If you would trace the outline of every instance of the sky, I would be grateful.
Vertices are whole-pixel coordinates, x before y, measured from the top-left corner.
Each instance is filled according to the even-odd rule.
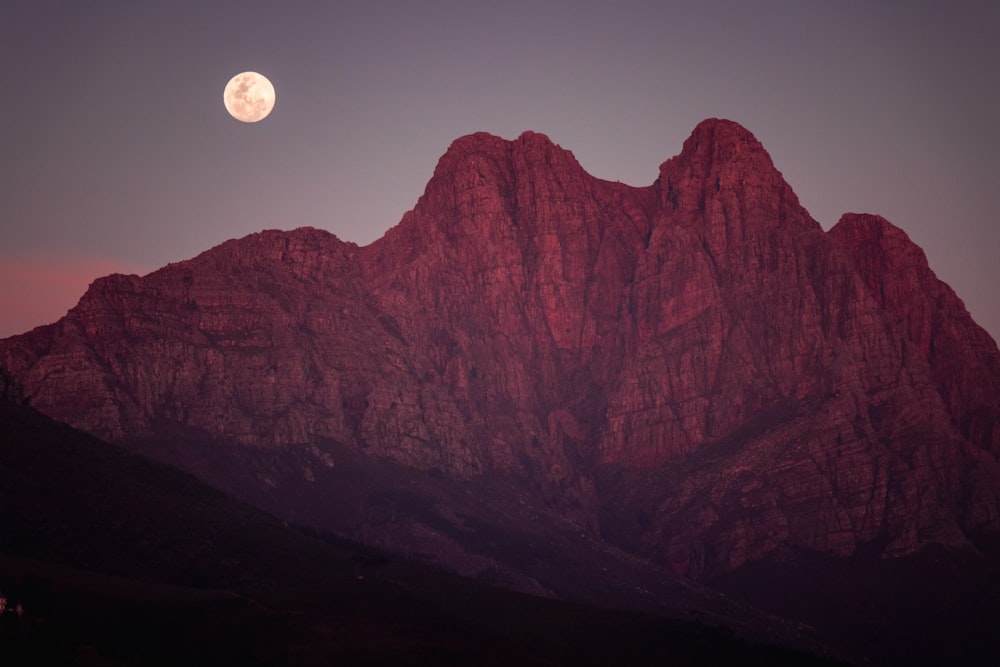
[[[844,212],[880,213],[924,249],[937,276],[952,286],[981,325],[1000,338],[1000,1],[701,0],[693,2],[564,0],[259,1],[5,0],[0,18],[0,338],[57,320],[74,305],[93,279],[114,272],[143,274],[255,231],[312,225],[364,246],[379,237],[413,207],[451,141],[478,130],[513,139],[527,129],[543,133],[572,153],[593,176],[643,187],[655,181],[659,164],[678,153],[697,122],[712,116],[736,120],[756,135],[810,214],[828,230]],[[234,73],[258,70],[273,82],[277,100],[271,116],[253,125],[233,120],[222,105],[222,90]]]

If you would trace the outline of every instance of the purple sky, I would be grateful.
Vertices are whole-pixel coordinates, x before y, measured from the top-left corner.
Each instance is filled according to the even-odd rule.
[[[298,2],[6,0],[0,21],[0,337],[55,320],[73,305],[93,278],[116,270],[142,273],[195,255],[227,239],[269,228],[319,227],[363,245],[379,237],[416,203],[440,156],[455,138],[481,129],[510,139],[529,129],[544,133],[574,153],[585,169],[601,178],[648,186],[700,119],[726,117],[743,124],[760,139],[809,212],[828,229],[846,211],[879,213],[901,227],[925,250],[937,275],[951,285],[993,337],[1000,335],[1000,84],[1000,2],[965,2],[533,1]],[[277,91],[275,111],[263,122],[247,126],[228,117],[221,93],[230,76],[251,69],[269,76]]]

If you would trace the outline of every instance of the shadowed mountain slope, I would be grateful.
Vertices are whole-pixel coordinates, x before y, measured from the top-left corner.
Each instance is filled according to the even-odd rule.
[[[0,497],[0,591],[26,611],[22,619],[0,614],[0,647],[5,663],[24,665],[163,665],[488,664],[659,664],[668,659],[679,664],[830,664],[806,654],[738,639],[724,622],[741,633],[795,646],[814,641],[793,626],[731,602],[732,617],[704,616],[689,621],[635,612],[618,612],[523,595],[467,580],[354,543],[307,534],[200,483],[190,475],[150,461],[48,419],[25,406],[0,399],[0,465],[4,475]]]

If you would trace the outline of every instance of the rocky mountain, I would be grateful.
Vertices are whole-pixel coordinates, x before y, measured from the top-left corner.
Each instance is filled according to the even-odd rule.
[[[437,557],[471,574],[502,570],[520,588],[552,591],[538,564],[554,558],[497,556],[507,537],[534,554],[547,526],[585,541],[588,547],[704,581],[761,560],[785,559],[802,550],[847,556],[866,550],[894,558],[932,544],[988,550],[1000,528],[1000,354],[994,341],[973,321],[956,295],[933,275],[921,250],[882,217],[848,214],[827,233],[810,217],[752,133],[728,120],[704,120],[649,187],[633,187],[588,176],[569,152],[531,131],[510,142],[484,133],[462,137],[446,151],[419,202],[381,240],[362,248],[315,229],[260,232],[143,276],[112,275],[96,281],[62,321],[0,342],[0,362],[35,408],[57,420],[179,466],[282,516]]]

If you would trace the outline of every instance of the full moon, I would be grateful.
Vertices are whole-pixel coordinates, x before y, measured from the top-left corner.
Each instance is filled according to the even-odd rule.
[[[226,109],[237,120],[248,123],[258,122],[268,116],[275,104],[275,90],[270,81],[264,76],[256,72],[248,71],[235,75],[226,85],[223,98]]]

